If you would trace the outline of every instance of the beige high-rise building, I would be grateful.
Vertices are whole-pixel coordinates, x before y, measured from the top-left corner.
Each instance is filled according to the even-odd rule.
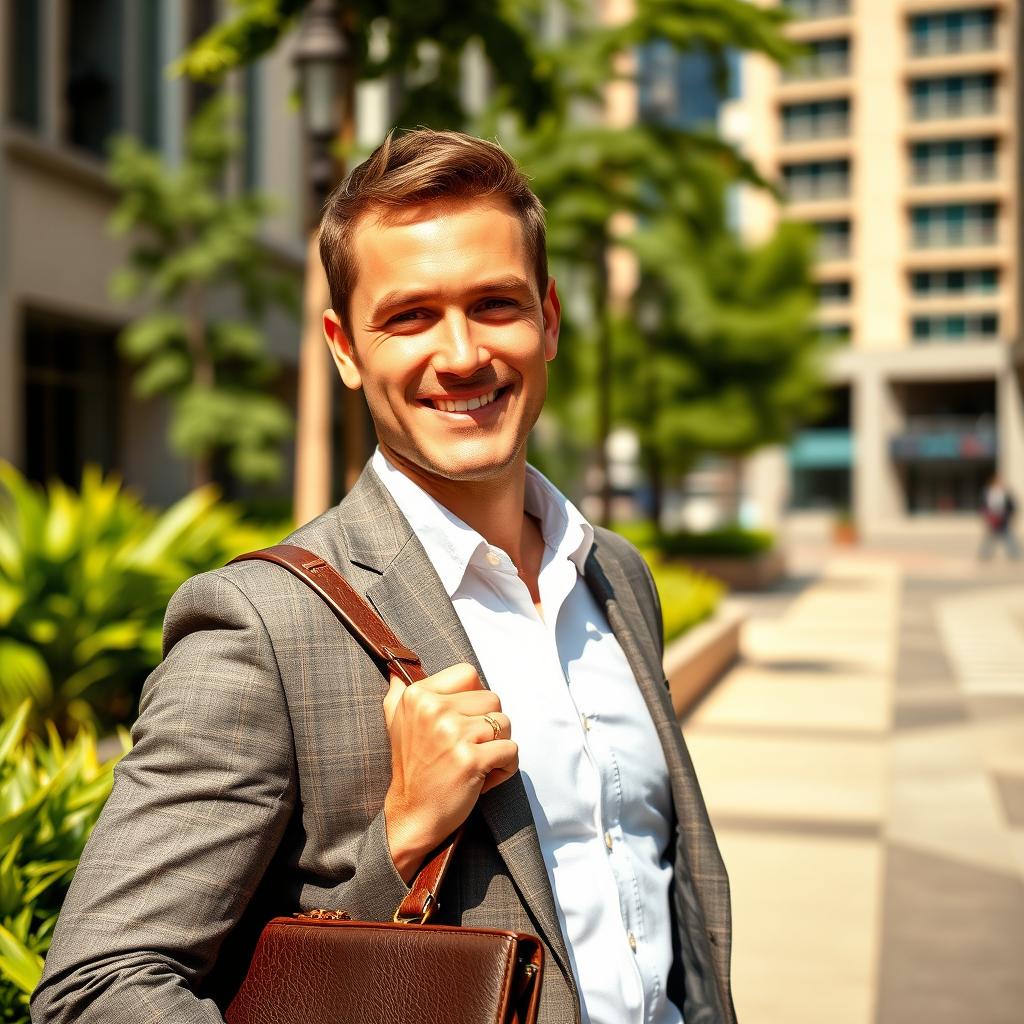
[[[812,223],[818,228],[817,281],[822,332],[838,343],[827,363],[834,401],[827,419],[798,435],[789,449],[764,452],[748,466],[747,490],[763,521],[795,523],[805,511],[850,508],[863,536],[951,535],[977,529],[974,517],[986,480],[996,471],[1024,498],[1024,347],[1021,342],[1021,12],[1018,0],[787,0],[794,19],[786,31],[808,48],[799,62],[782,71],[763,58],[746,56],[741,69],[741,95],[722,109],[722,125],[786,197],[782,210],[771,197],[745,190],[738,199],[739,222],[752,237],[765,234],[780,215]]]

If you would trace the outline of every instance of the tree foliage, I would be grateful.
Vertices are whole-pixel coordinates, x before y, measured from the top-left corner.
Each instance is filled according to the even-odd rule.
[[[267,200],[255,194],[225,195],[223,185],[227,164],[239,148],[239,139],[230,127],[232,107],[228,96],[217,96],[201,110],[189,127],[182,166],[172,170],[131,136],[114,141],[109,173],[122,194],[112,220],[113,231],[133,239],[128,264],[117,272],[111,285],[116,297],[127,300],[146,295],[154,300],[154,311],[134,321],[120,336],[121,351],[138,367],[133,384],[139,396],[169,395],[173,402],[172,447],[196,465],[195,484],[208,481],[214,456],[224,455],[229,473],[247,482],[273,481],[282,471],[279,443],[291,433],[291,418],[284,404],[265,392],[275,369],[265,350],[260,320],[275,305],[295,312],[298,303],[292,278],[272,265],[259,237],[260,225],[269,208]],[[233,294],[241,311],[239,316],[215,315],[210,301],[215,290],[220,304]]]
[[[533,33],[542,5],[534,0],[460,0],[458,4],[433,0],[344,0],[340,4],[343,26],[351,47],[351,72],[359,81],[397,73],[401,81],[401,103],[395,122],[403,126],[463,127],[467,116],[460,95],[460,57],[470,42],[480,45],[491,69],[496,94],[531,122],[553,103],[554,67],[538,55]],[[176,71],[201,80],[218,81],[229,71],[266,55],[294,27],[310,0],[236,0],[230,16],[210,29],[173,65]],[[375,53],[369,42],[372,30],[378,30],[387,39],[382,54]]]
[[[7,1024],[29,1024],[28,1000],[40,979],[57,916],[88,837],[111,789],[116,758],[103,762],[98,755],[95,736],[87,729],[65,744],[51,724],[42,738],[29,732],[31,705],[27,699],[0,720],[0,941],[0,1020]],[[127,733],[120,734],[122,753],[130,747]]]

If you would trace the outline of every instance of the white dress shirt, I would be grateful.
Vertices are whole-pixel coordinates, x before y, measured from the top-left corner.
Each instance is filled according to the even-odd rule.
[[[387,462],[378,448],[371,464],[415,531],[453,603],[491,690],[498,694],[519,748],[520,767],[580,994],[584,1020],[592,1024],[680,1024],[682,1016],[665,992],[673,954],[668,896],[672,870],[665,857],[670,839],[671,801],[667,768],[657,733],[626,658],[581,575],[593,541],[593,528],[561,493],[537,471],[527,467],[525,509],[540,520],[545,547],[539,578],[542,617],[507,553],[493,546]]]

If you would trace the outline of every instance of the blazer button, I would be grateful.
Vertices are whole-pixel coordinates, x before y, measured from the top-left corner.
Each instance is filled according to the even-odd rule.
[[[611,834],[608,830],[604,834],[604,839],[606,847],[611,850],[613,846],[613,839]]]

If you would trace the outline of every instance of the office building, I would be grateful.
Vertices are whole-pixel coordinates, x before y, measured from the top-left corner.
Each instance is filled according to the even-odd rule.
[[[757,56],[743,57],[740,95],[723,108],[721,124],[785,196],[782,209],[770,196],[747,189],[740,198],[740,224],[751,237],[764,236],[780,215],[812,223],[817,229],[816,281],[821,331],[831,349],[826,365],[833,402],[826,418],[801,432],[787,451],[764,451],[748,465],[747,487],[763,521],[795,523],[805,511],[849,509],[866,538],[966,532],[988,478],[996,471],[1024,498],[1024,353],[1021,342],[1020,6],[1013,0],[790,0],[788,34],[805,47],[802,56],[784,70]]]

